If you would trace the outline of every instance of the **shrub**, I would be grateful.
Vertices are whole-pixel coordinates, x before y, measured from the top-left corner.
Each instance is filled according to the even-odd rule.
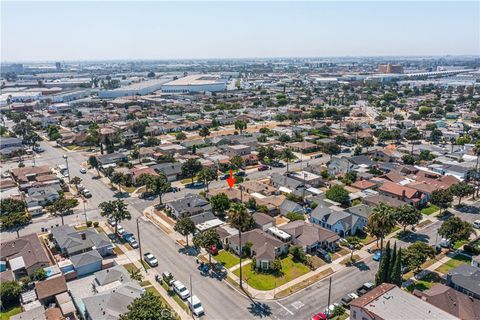
[[[95,228],[99,226],[99,222],[97,221],[95,221],[94,223],[93,221],[93,225]]]
[[[91,221],[87,221],[86,224],[89,229],[92,225],[94,223]]]

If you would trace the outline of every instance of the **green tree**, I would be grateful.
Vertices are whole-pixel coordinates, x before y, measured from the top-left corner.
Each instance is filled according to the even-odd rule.
[[[420,222],[422,218],[422,213],[414,207],[410,205],[407,204],[398,209],[395,210],[395,218],[398,224],[402,225],[403,226],[403,230],[405,231],[407,226],[413,226]]]
[[[240,272],[240,287],[244,288],[242,280],[243,278],[241,262],[242,264],[242,233],[252,229],[255,222],[251,214],[249,214],[245,207],[242,203],[232,203],[228,216],[228,221],[230,225],[238,230],[239,244],[239,248],[240,256],[239,254]]]
[[[350,260],[353,260],[354,251],[361,248],[362,246],[362,244],[361,239],[355,236],[348,236],[347,238],[346,236],[347,245],[351,251],[351,255]]]
[[[153,186],[153,182],[156,177],[152,174],[146,173],[144,173],[139,176],[139,177],[135,179],[136,185],[141,186],[145,186],[145,188],[146,192],[150,191],[152,184]]]
[[[235,129],[240,131],[240,134],[244,133],[243,132],[247,127],[247,122],[243,120],[236,120],[234,123],[234,125]]]
[[[337,143],[331,142],[329,142],[331,143],[327,143],[321,146],[321,151],[324,153],[329,155],[329,156],[331,160],[332,155],[334,155],[339,154],[341,150]]]
[[[442,189],[438,189],[434,191],[433,190],[430,200],[431,203],[439,207],[440,209],[440,215],[442,211],[442,209],[446,209],[450,207],[453,201],[453,197],[450,191],[448,190]]]
[[[408,129],[404,136],[411,144],[411,153],[413,153],[414,143],[414,142],[419,140],[423,137],[422,136],[419,130],[415,127]]]
[[[414,165],[416,161],[416,160],[415,156],[408,154],[404,155],[403,155],[401,159],[402,159],[402,160],[405,165]]]
[[[204,183],[206,187],[206,191],[208,194],[209,188],[209,184],[213,181],[217,179],[217,171],[214,169],[209,167],[205,167],[198,173],[197,177],[198,181]]]
[[[97,159],[95,155],[94,157],[93,155],[88,158],[88,163],[91,168],[95,168],[97,172],[97,176],[100,176],[99,169],[99,164]]]
[[[303,220],[304,222],[305,218],[305,215],[301,213],[293,212],[289,212],[284,216],[291,221]]]
[[[32,276],[32,280],[35,281],[41,281],[46,279],[47,277],[46,271],[42,268],[39,268],[35,270]]]
[[[230,205],[230,201],[228,197],[225,193],[220,193],[216,195],[215,195],[210,198],[210,203],[212,207],[212,210],[215,215],[219,215],[222,216],[226,213],[224,212],[229,209]]]
[[[284,160],[286,161],[287,165],[287,170],[286,168],[287,174],[289,171],[289,164],[292,160],[296,159],[296,157],[290,148],[287,148],[283,150],[280,157]]]
[[[76,176],[72,178],[71,179],[71,184],[75,185],[75,187],[78,191],[78,186],[82,181],[82,179],[80,177]]]
[[[59,131],[59,126],[55,125],[49,125],[47,129],[47,135],[50,141],[55,141],[61,138],[62,136]]]
[[[105,201],[99,204],[100,212],[101,216],[106,217],[115,221],[115,234],[117,234],[117,228],[119,223],[124,220],[131,220],[131,215],[127,208],[127,204],[121,199],[110,201]]]
[[[192,179],[192,186],[194,182],[194,177],[201,171],[203,167],[199,160],[191,158],[187,160],[187,161],[183,163],[181,168],[183,176],[187,177]]]
[[[372,235],[380,239],[380,247],[383,252],[383,241],[386,235],[391,233],[396,224],[395,215],[395,209],[385,203],[381,203],[373,209],[368,219],[367,226],[367,231]]]
[[[175,231],[186,237],[187,248],[189,245],[189,237],[187,237],[195,231],[195,225],[193,221],[188,217],[186,217],[178,220],[174,228]]]
[[[24,212],[16,212],[14,213],[9,213],[11,214],[1,216],[0,218],[1,224],[2,222],[1,229],[3,231],[16,231],[17,235],[17,239],[19,236],[19,231],[28,224],[31,220],[31,216],[28,214]]]
[[[270,266],[270,268],[272,272],[275,276],[279,276],[282,275],[282,271],[283,267],[280,259],[277,258],[273,260]]]
[[[193,241],[194,245],[197,247],[201,247],[205,249],[206,249],[209,254],[209,262],[211,265],[211,252],[210,248],[215,245],[216,245],[220,242],[220,238],[216,229],[209,229],[205,231],[198,234],[194,236]]]
[[[392,260],[393,266],[393,267],[391,271],[390,279],[391,283],[392,283],[398,286],[401,286],[402,282],[403,282],[401,268],[402,270],[402,250],[400,247],[397,252],[396,249],[396,245],[395,243],[394,249],[395,257],[396,258]]]
[[[172,320],[176,319],[174,312],[160,299],[160,297],[155,295],[149,291],[146,291],[144,294],[134,300],[128,307],[128,312],[120,316],[120,320],[150,320],[154,319],[163,320]]]
[[[13,281],[2,281],[0,284],[0,293],[2,305],[5,309],[7,309],[16,305],[19,304],[19,300],[22,288],[19,282]]]
[[[375,280],[377,286],[381,284],[386,282],[389,283],[390,281],[391,267],[391,254],[392,254],[390,246],[390,242],[388,240],[385,250],[382,250],[382,254],[380,263],[379,268],[376,275]]]
[[[343,205],[348,205],[350,201],[349,197],[349,193],[343,187],[339,185],[335,185],[331,187],[326,191],[326,198],[331,200],[342,204]]]
[[[0,199],[0,213],[3,215],[8,215],[12,213],[25,212],[26,206],[24,201],[15,199],[13,198],[6,198],[4,199]]]
[[[130,276],[131,279],[137,281],[137,282],[141,282],[143,278],[143,277],[139,269],[129,269],[128,272]]]
[[[402,258],[402,265],[407,267],[410,271],[411,270],[417,271],[422,264],[426,262],[428,258],[433,258],[435,255],[435,251],[431,246],[426,243],[419,241],[417,241],[405,249],[402,253],[401,260]]]
[[[459,183],[452,185],[449,189],[452,194],[453,195],[457,197],[458,197],[458,204],[460,205],[463,197],[467,197],[469,195],[473,192],[475,188],[471,185],[465,182],[459,182]]]
[[[239,155],[235,155],[230,159],[230,163],[234,169],[240,169],[244,166],[244,162],[243,158]]]
[[[46,207],[47,212],[48,212],[54,216],[60,216],[62,221],[62,225],[64,225],[64,215],[70,214],[69,213],[69,211],[74,208],[76,204],[68,199],[66,199],[62,196],[57,200],[50,205]]]
[[[298,246],[291,246],[289,250],[289,251],[292,256],[293,260],[298,262],[305,263],[305,262],[307,259],[306,255],[302,247]]]
[[[126,176],[123,174],[119,172],[114,172],[112,176],[110,178],[111,183],[117,185],[120,192],[121,194],[122,190],[122,184],[125,183]]]
[[[186,134],[184,132],[180,132],[176,134],[176,140],[180,140],[178,141],[184,140],[187,138]]]
[[[199,130],[199,136],[204,137],[204,138],[210,135],[210,131],[209,131],[208,127],[204,126]]]
[[[151,181],[149,186],[153,193],[159,197],[159,204],[160,208],[163,204],[162,201],[162,197],[165,193],[169,192],[171,188],[171,184],[163,172],[160,172],[158,176],[154,177],[155,178]]]
[[[466,221],[464,221],[458,217],[452,216],[447,220],[443,222],[438,231],[438,234],[444,238],[449,239],[453,242],[461,241],[464,240],[468,240],[470,236],[474,232],[472,224]]]
[[[143,138],[145,135],[146,129],[149,125],[147,121],[138,121],[134,122],[131,128],[132,131],[137,134],[140,139],[144,139]]]

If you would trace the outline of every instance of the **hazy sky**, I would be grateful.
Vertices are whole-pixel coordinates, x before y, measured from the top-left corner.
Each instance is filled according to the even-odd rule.
[[[378,2],[220,2],[71,2],[13,2],[1,1],[1,61],[14,61],[121,59],[217,58],[256,57],[330,56],[480,54],[480,2],[394,2],[390,1]]]

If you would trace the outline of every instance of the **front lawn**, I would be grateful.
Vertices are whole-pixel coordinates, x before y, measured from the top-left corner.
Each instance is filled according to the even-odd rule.
[[[468,240],[461,240],[463,241],[459,241],[455,242],[453,248],[456,250],[463,246],[464,245],[468,243]]]
[[[225,250],[222,250],[213,258],[218,262],[225,266],[224,267],[228,269],[238,264],[240,259],[235,255]]]
[[[429,289],[439,282],[440,284],[442,280],[440,276],[436,273],[431,273],[427,275],[423,278],[423,279],[415,281],[415,283],[407,287],[408,292],[412,292],[416,289],[420,291],[424,291]]]
[[[252,272],[251,263],[247,264],[246,266],[242,267],[244,281],[247,281],[248,285],[258,290],[271,290],[282,285],[296,278],[309,272],[311,270],[307,266],[299,262],[294,262],[290,256],[289,256],[281,260],[282,264],[282,269],[283,275],[276,278],[273,274],[265,273],[257,273],[253,271]],[[237,269],[233,272],[239,277],[240,269]]]
[[[132,263],[127,263],[129,264],[124,264],[123,267],[129,272],[134,272],[138,271],[138,268]]]
[[[471,262],[471,258],[459,254],[454,257],[448,261],[443,264],[435,270],[441,273],[446,274],[451,270],[461,265],[468,264]]]
[[[436,206],[432,204],[431,204],[426,207],[422,209],[421,208],[421,213],[425,215],[430,215],[439,210],[439,207]]]
[[[0,320],[7,320],[11,317],[22,312],[22,311],[21,307],[17,306],[5,311],[0,312]]]

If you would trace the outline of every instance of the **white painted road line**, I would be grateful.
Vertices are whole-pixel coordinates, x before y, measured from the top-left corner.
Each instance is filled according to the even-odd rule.
[[[291,315],[293,316],[295,314],[292,312],[287,308],[277,301],[276,302],[277,304],[285,310]]]

